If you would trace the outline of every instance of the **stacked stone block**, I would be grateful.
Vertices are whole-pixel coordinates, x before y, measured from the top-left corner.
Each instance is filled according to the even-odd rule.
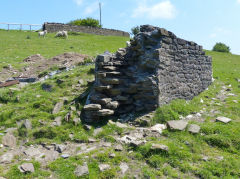
[[[86,33],[99,35],[110,36],[119,36],[130,37],[129,33],[127,32],[122,31],[113,29],[99,28],[98,27],[82,26],[73,25],[58,23],[44,23],[43,26],[43,30],[48,30],[46,31],[53,33],[53,32],[64,31],[62,30],[67,31],[75,32]]]
[[[86,122],[92,122],[108,116],[119,115],[132,112],[149,111],[155,110],[159,106],[166,104],[175,99],[184,99],[189,100],[203,91],[212,83],[212,66],[211,57],[205,56],[205,53],[200,46],[195,43],[178,38],[171,32],[164,29],[147,25],[143,25],[140,30],[141,32],[134,37],[129,47],[119,49],[115,54],[105,53],[96,57],[95,72],[95,83],[93,88],[88,97],[84,110],[84,114]]]

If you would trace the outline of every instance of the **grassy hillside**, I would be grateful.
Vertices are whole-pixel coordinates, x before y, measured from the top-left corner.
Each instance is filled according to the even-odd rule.
[[[78,35],[69,35],[69,39],[54,38],[55,34],[53,33],[47,34],[46,38],[39,38],[37,32],[21,31],[12,31],[0,30],[0,69],[6,64],[4,63],[10,64],[14,67],[19,67],[21,61],[28,56],[36,54],[40,54],[46,58],[50,58],[59,54],[66,52],[75,52],[92,56],[102,53],[107,50],[111,52],[115,51],[120,47],[125,47],[126,43],[129,39],[124,37],[108,36],[102,36],[79,33]]]
[[[115,151],[114,147],[118,144],[117,138],[136,130],[134,127],[129,126],[125,128],[113,123],[95,125],[87,131],[82,123],[75,125],[73,120],[79,116],[78,111],[81,111],[84,100],[79,100],[79,96],[92,86],[86,81],[94,79],[93,66],[78,66],[74,70],[56,75],[51,79],[22,87],[18,86],[0,89],[0,134],[10,128],[16,128],[13,133],[17,138],[18,144],[25,147],[56,144],[71,144],[76,152],[81,152],[89,150],[89,152],[72,155],[66,159],[60,158],[45,165],[33,159],[29,160],[34,164],[35,169],[34,173],[23,174],[19,172],[18,166],[25,161],[22,155],[17,156],[8,164],[0,164],[0,175],[9,178],[46,178],[51,176],[55,178],[78,178],[73,174],[76,167],[86,162],[90,173],[82,178],[132,178],[136,175],[142,178],[240,178],[240,172],[240,88],[240,82],[236,81],[240,78],[240,56],[207,51],[213,58],[214,83],[204,92],[190,101],[177,100],[156,110],[155,116],[151,119],[151,123],[164,123],[172,118],[178,120],[180,116],[195,115],[200,112],[202,121],[190,122],[201,126],[201,133],[193,135],[186,131],[176,132],[165,130],[161,136],[146,137],[147,142],[144,146],[134,147],[125,144],[122,151]],[[0,54],[1,60],[14,65],[23,58],[36,53],[40,53],[47,58],[66,51],[74,51],[88,54],[93,56],[106,50],[113,51],[120,47],[124,46],[127,39],[118,37],[106,37],[86,35],[72,36],[67,40],[53,38],[53,34],[49,35],[47,39],[39,39],[33,32],[31,39],[25,39],[27,33],[0,31],[0,37],[4,37],[8,45],[0,45]],[[152,151],[150,146],[154,143],[168,145],[169,152],[157,151]],[[52,110],[57,102],[64,100],[65,97],[65,104],[57,114],[52,114]],[[231,117],[232,122],[225,124],[213,121],[219,116]],[[122,175],[119,167],[121,163],[127,163],[129,167],[128,172]],[[54,119],[59,116],[63,118],[62,124],[58,126],[53,126]],[[111,168],[101,172],[98,166],[103,163],[109,164]],[[31,121],[32,127],[27,129],[21,123],[27,119]],[[18,34],[23,38],[7,38],[9,34]],[[8,148],[2,147],[0,151],[0,156],[8,152]],[[45,84],[51,86],[51,91],[47,91],[42,88]],[[98,146],[105,142],[110,142],[110,147]],[[70,121],[63,119],[71,111]],[[79,79],[83,79],[83,84],[78,84]],[[97,142],[90,142],[93,137]],[[44,47],[47,42],[48,48]],[[23,40],[25,45],[21,46]],[[14,48],[16,43],[18,48]],[[70,49],[70,45],[75,47]],[[11,50],[6,53],[6,49]]]

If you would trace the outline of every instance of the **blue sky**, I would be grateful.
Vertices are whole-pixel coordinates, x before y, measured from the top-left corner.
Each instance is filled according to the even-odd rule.
[[[188,40],[194,41],[201,45],[203,45],[205,49],[211,49],[216,42],[223,42],[230,46],[233,54],[240,54],[240,0],[37,0],[1,0],[0,5],[0,22],[19,23],[26,23],[41,24],[44,22],[60,22],[65,23],[77,18],[83,18],[88,17],[99,18],[98,2],[102,2],[102,15],[103,27],[123,30],[129,32],[132,26],[146,24],[150,24],[165,28],[173,32],[178,36]],[[7,27],[0,24],[0,28]]]

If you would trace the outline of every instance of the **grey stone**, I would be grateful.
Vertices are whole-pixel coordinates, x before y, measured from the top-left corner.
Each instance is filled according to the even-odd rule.
[[[145,140],[134,140],[130,142],[130,145],[135,146],[133,147],[138,147],[145,144],[146,143]]]
[[[203,156],[202,159],[204,161],[208,161],[209,159],[209,157],[205,156]]]
[[[47,161],[53,161],[57,159],[59,155],[58,152],[54,151],[49,151],[45,152],[45,158],[43,158]]]
[[[111,153],[110,152],[109,157],[112,158],[116,157],[116,154],[115,153]]]
[[[77,166],[77,167],[74,172],[74,174],[78,177],[85,176],[83,175],[88,175],[89,173],[88,166],[85,162],[85,164],[81,166]]]
[[[161,144],[152,144],[151,149],[152,150],[158,150],[168,152],[169,150],[168,146]]]
[[[34,167],[32,163],[23,163],[23,164],[19,166],[19,168],[20,172],[25,173],[33,173],[35,171]]]
[[[102,83],[110,85],[116,85],[120,84],[120,80],[119,79],[111,78],[104,78],[106,79],[101,79]]]
[[[102,132],[104,130],[101,128],[97,128],[95,129],[94,130],[93,135],[95,136]]]
[[[75,126],[79,125],[81,121],[81,119],[79,118],[74,118],[73,121]]]
[[[62,154],[61,157],[65,159],[69,158],[71,156],[68,154]]]
[[[85,84],[83,83],[85,82],[81,79],[77,82],[81,85]]]
[[[107,143],[103,143],[102,146],[105,147],[111,147],[113,145],[109,142],[105,142]]]
[[[88,104],[90,105],[85,105],[84,108],[85,111],[97,111],[101,109],[101,105],[99,104]]]
[[[171,120],[173,121],[168,121],[167,123],[168,127],[172,130],[178,130],[182,131],[185,130],[186,126],[187,127],[188,124],[189,123],[183,120]]]
[[[16,147],[16,139],[12,134],[8,133],[4,136],[3,136],[2,140],[2,144],[5,146],[13,148],[14,147]]]
[[[32,129],[32,125],[31,121],[30,121],[27,119],[26,119],[23,124],[26,129]]]
[[[190,124],[192,125],[189,125],[188,131],[191,133],[195,134],[199,133],[201,128],[199,128],[201,127],[195,124]]]
[[[60,112],[60,111],[63,106],[63,101],[56,103],[52,112],[52,114],[56,114]]]
[[[153,126],[149,129],[154,132],[159,132],[157,133],[162,134],[162,131],[167,128],[165,124],[157,124]]]
[[[66,149],[67,148],[66,145],[60,144],[56,144],[55,146],[55,150],[60,153],[63,153]]]
[[[111,168],[110,165],[106,164],[100,164],[99,167],[100,171],[102,172]]]
[[[111,101],[113,102],[109,102],[106,106],[107,108],[112,109],[117,109],[119,106],[119,102],[117,101]]]
[[[56,117],[53,123],[54,126],[61,126],[62,122],[62,118],[63,117],[60,116]]]
[[[13,161],[14,156],[13,152],[8,152],[4,154],[0,157],[0,163],[4,164],[8,164],[12,163],[12,159]]]
[[[102,117],[109,116],[113,115],[114,113],[114,111],[113,110],[105,109],[101,109],[103,110],[99,110],[97,113],[98,115]]]
[[[69,112],[65,115],[64,120],[67,122],[69,122],[71,118],[72,115],[71,114],[73,113]]]
[[[24,151],[24,154],[30,157],[35,157],[41,154],[41,151],[37,148],[31,147],[27,149]]]
[[[93,128],[89,125],[85,124],[84,123],[83,128],[88,131],[92,129]]]
[[[224,124],[231,122],[231,119],[226,117],[218,117],[217,116],[216,121],[226,123]]]
[[[93,138],[89,138],[88,141],[88,143],[93,143],[97,142],[97,140]]]
[[[70,110],[72,111],[76,111],[76,107],[74,106],[70,106]]]
[[[112,124],[115,124],[117,127],[122,128],[128,128],[129,126],[125,124],[118,122],[114,123]]]
[[[129,168],[127,164],[128,163],[121,163],[119,167],[120,167],[122,175],[123,174],[125,174]]]
[[[114,148],[115,151],[123,151],[123,148],[121,144],[117,144]]]

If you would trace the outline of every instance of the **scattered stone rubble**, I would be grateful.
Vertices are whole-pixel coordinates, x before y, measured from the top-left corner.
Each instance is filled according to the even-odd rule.
[[[31,83],[35,82],[39,80],[44,80],[44,78],[50,77],[60,72],[74,67],[75,66],[79,65],[84,64],[86,60],[90,58],[89,56],[76,53],[72,52],[68,52],[60,55],[58,55],[50,59],[46,59],[42,56],[39,54],[34,55],[30,56],[23,60],[24,67],[19,70],[11,68],[13,67],[6,68],[1,71],[0,72],[0,88],[10,86],[21,83]],[[46,74],[41,74],[42,72],[46,72],[46,70],[48,70],[52,67],[57,67],[55,66],[59,67],[57,71],[51,72],[47,75]]]
[[[168,103],[172,100],[178,98],[189,100],[203,91],[212,83],[212,62],[211,57],[205,56],[205,52],[202,50],[202,46],[197,45],[196,43],[187,41],[176,37],[173,33],[164,29],[147,25],[143,25],[140,30],[141,32],[134,37],[129,47],[119,49],[114,55],[107,52],[97,57],[95,67],[95,84],[89,95],[84,108],[84,115],[86,122],[92,122],[108,116],[125,114],[131,112],[150,111],[154,110],[159,106]]]

